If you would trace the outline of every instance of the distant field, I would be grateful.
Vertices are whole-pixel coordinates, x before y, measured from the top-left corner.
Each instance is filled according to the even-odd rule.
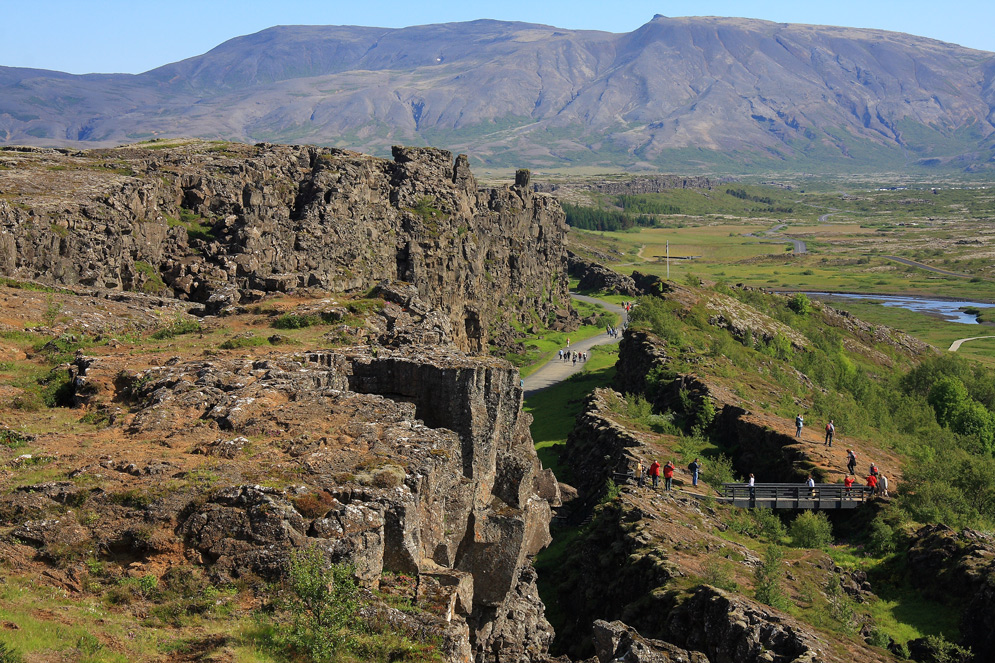
[[[667,276],[667,242],[670,256],[669,277],[680,281],[690,276],[778,290],[814,290],[876,294],[901,294],[995,302],[995,188],[956,188],[940,185],[894,190],[877,187],[828,190],[825,185],[797,184],[789,188],[731,183],[704,190],[687,189],[637,196],[628,204],[676,206],[682,214],[653,215],[658,227],[641,227],[615,232],[571,231],[571,243],[618,256],[609,265],[623,273],[639,272]],[[867,320],[901,328],[944,349],[956,338],[983,334],[994,327],[947,323],[925,315],[873,304],[846,303],[845,307]],[[986,340],[967,343],[960,352],[991,363],[995,342]],[[891,255],[967,276],[947,276],[888,259]],[[621,200],[616,196],[591,196],[591,203],[605,207]],[[792,253],[791,239],[805,241],[807,254]]]

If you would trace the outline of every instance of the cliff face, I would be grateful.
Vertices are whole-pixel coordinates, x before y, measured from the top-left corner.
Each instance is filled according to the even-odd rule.
[[[334,291],[361,291],[387,279],[414,283],[422,299],[450,316],[456,344],[471,351],[486,347],[490,327],[501,319],[529,322],[533,314],[549,321],[568,308],[564,217],[555,200],[532,192],[527,172],[521,172],[514,186],[479,190],[464,156],[428,148],[394,148],[394,162],[340,150],[298,146],[189,143],[163,147],[155,144],[86,152],[20,149],[0,150],[0,273],[45,282],[164,293],[202,304],[208,313],[257,299],[265,293],[311,287]]]
[[[618,475],[634,468],[638,460],[644,464],[673,456],[667,437],[628,428],[610,405],[611,391],[598,389],[587,401],[567,442],[563,459],[572,469],[582,495],[598,497],[609,477],[620,484],[618,497],[603,501],[559,567],[550,570],[549,602],[571,607],[563,624],[557,624],[557,647],[576,659],[590,654],[591,639],[600,661],[722,661],[810,663],[814,661],[893,661],[891,657],[861,643],[846,642],[841,648],[830,636],[780,611],[746,597],[741,587],[738,592],[719,590],[708,568],[725,567],[725,585],[746,584],[761,559],[749,546],[722,536],[728,530],[731,513],[682,493],[667,493],[628,483]],[[822,586],[839,580],[842,574],[825,555],[790,563],[791,573]],[[675,485],[687,485],[689,478],[680,468],[675,476]]]
[[[470,354],[485,347],[492,325],[553,319],[567,303],[563,216],[554,200],[532,192],[524,170],[511,187],[479,190],[462,157],[431,149],[396,149],[394,161],[311,147],[192,145],[161,149],[135,148],[82,153],[30,150],[0,151],[0,274],[73,287],[44,293],[0,284],[4,329],[17,329],[18,347],[0,347],[1,371],[40,369],[61,386],[57,398],[17,413],[17,441],[47,465],[44,483],[25,472],[14,446],[0,445],[0,560],[24,575],[40,574],[73,595],[102,590],[83,561],[86,554],[108,568],[107,579],[194,571],[225,587],[237,581],[264,599],[266,583],[284,575],[292,551],[315,546],[330,561],[349,563],[369,596],[401,585],[413,615],[382,601],[376,605],[410,632],[439,643],[448,661],[543,661],[552,638],[529,559],[550,542],[551,504],[559,504],[557,482],[535,456],[517,370],[505,361]],[[100,424],[83,432],[64,423],[84,416]],[[3,399],[26,397],[28,386],[4,386]],[[301,328],[276,324],[292,316],[310,321]],[[62,353],[49,364],[34,344]]]
[[[137,373],[121,374],[121,357],[77,357],[73,371],[74,391],[89,404],[115,413],[108,434],[125,435],[98,458],[83,451],[63,458],[70,481],[35,486],[0,497],[0,512],[14,524],[13,538],[24,551],[10,556],[52,558],[59,546],[93,546],[144,570],[186,562],[200,565],[221,582],[250,577],[278,578],[291,550],[317,545],[331,560],[351,563],[362,584],[376,589],[385,571],[414,576],[429,629],[443,637],[450,660],[540,660],[553,637],[528,559],[549,543],[550,502],[557,499],[556,479],[539,465],[528,430],[529,418],[522,413],[517,371],[500,361],[469,358],[456,350],[425,346],[416,357],[397,355],[375,357],[363,350],[326,351],[252,359],[177,360]],[[68,504],[83,505],[92,516],[82,524],[71,510],[58,518],[43,518]],[[79,572],[70,569],[63,580],[71,588]]]

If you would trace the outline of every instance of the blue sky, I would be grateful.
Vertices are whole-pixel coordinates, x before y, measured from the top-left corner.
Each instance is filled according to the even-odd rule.
[[[958,2],[870,0],[767,0],[760,2],[749,0],[658,0],[492,0],[484,4],[459,0],[349,0],[288,0],[274,1],[252,0],[89,0],[8,0],[0,18],[0,65],[52,69],[74,73],[139,72],[206,52],[227,39],[283,24],[326,24],[395,27],[486,18],[543,23],[565,28],[628,32],[649,21],[656,12],[669,16],[737,16],[787,22],[884,29],[910,33],[995,52],[995,0],[963,0]]]

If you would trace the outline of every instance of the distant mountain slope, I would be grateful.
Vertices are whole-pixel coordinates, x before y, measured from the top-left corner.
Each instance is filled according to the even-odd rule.
[[[995,55],[920,37],[874,30],[784,24],[733,18],[657,18],[628,34],[566,30],[541,25],[484,20],[396,29],[344,26],[280,26],[228,41],[205,54],[137,75],[73,75],[39,70],[0,68],[0,143],[54,145],[113,144],[163,136],[193,136],[248,141],[309,142],[383,153],[394,143],[431,144],[469,153],[475,162],[551,168],[587,164],[607,167],[701,169],[735,172],[774,169],[856,171],[940,166],[973,171],[995,169]]]

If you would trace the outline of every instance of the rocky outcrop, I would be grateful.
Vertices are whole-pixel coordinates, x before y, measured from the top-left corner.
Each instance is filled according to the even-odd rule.
[[[615,661],[627,663],[709,663],[708,658],[700,652],[691,652],[664,641],[644,638],[638,632],[619,621],[607,622],[603,620],[596,620],[592,628],[596,654],[600,663]]]
[[[522,413],[518,372],[504,361],[469,357],[447,346],[426,345],[394,349],[356,348],[272,356],[258,360],[230,357],[169,361],[163,366],[124,376],[114,362],[104,357],[77,357],[74,384],[93,409],[128,401],[133,412],[116,415],[132,440],[155,439],[157,451],[147,458],[108,458],[73,469],[74,480],[103,486],[91,495],[68,484],[3,496],[0,516],[18,522],[12,536],[46,556],[83,546],[118,551],[142,566],[176,550],[220,581],[256,576],[273,579],[282,573],[291,550],[317,546],[330,560],[349,562],[363,584],[375,588],[384,572],[410,574],[449,639],[464,632],[465,649],[478,661],[537,661],[545,655],[553,635],[537,590],[529,559],[549,543],[550,502],[558,503],[555,480],[538,462],[529,431],[530,417]],[[60,503],[83,504],[96,516],[82,524],[72,517],[51,518]],[[193,461],[211,469],[206,476],[188,468]]]
[[[618,483],[622,481],[618,475],[628,474],[635,465],[635,458],[630,451],[642,444],[637,434],[614,421],[610,414],[607,399],[618,401],[623,396],[607,389],[596,389],[588,397],[567,439],[562,459],[571,469],[578,490],[583,501],[590,507],[603,493],[607,480],[611,479]]]
[[[746,585],[761,560],[750,548],[736,544],[720,534],[727,529],[730,513],[684,493],[666,493],[622,481],[618,494],[595,508],[593,518],[555,569],[550,570],[551,601],[570,607],[569,616],[557,629],[556,646],[576,658],[589,655],[588,637],[600,661],[707,661],[763,663],[799,663],[894,660],[859,642],[847,640],[843,647],[819,631],[786,614],[744,596],[749,592],[731,593],[707,584],[708,565],[724,565],[728,573]],[[612,411],[611,401],[619,396],[608,390],[598,390],[588,400],[567,442],[564,459],[584,492],[600,495],[598,483],[634,467],[635,462],[661,458],[672,441],[664,437],[628,429]],[[829,559],[790,563],[796,583],[804,573],[810,583],[841,582],[841,573]]]
[[[623,334],[619,344],[619,360],[616,367],[616,375],[613,382],[615,388],[624,393],[646,393],[646,378],[654,368],[664,367],[668,360],[666,342],[650,332],[628,328]]]
[[[568,252],[568,275],[579,279],[578,289],[582,292],[604,292],[636,297],[639,293],[632,278],[618,273],[598,263],[584,259],[571,252]]]
[[[906,556],[909,579],[912,585],[938,601],[955,605],[962,610],[960,630],[962,644],[970,647],[977,660],[989,660],[995,651],[995,538],[991,534],[968,529],[957,531],[943,525],[926,525],[914,533]]]
[[[827,644],[778,611],[712,587],[702,586],[687,600],[678,606],[667,618],[667,632],[671,640],[681,646],[706,652],[710,660],[755,663],[767,661],[782,661],[786,663],[809,663],[832,660]]]
[[[500,320],[528,321],[533,313],[546,320],[568,306],[564,216],[554,198],[534,193],[524,173],[513,186],[479,190],[465,156],[429,148],[394,148],[394,162],[337,149],[297,146],[191,143],[166,149],[138,146],[87,152],[44,150],[0,151],[0,273],[14,278],[166,294],[197,303],[208,313],[257,299],[265,293],[311,287],[334,291],[363,291],[385,280],[410,282],[423,300],[449,317],[455,342],[466,350],[485,348],[490,328]]]

